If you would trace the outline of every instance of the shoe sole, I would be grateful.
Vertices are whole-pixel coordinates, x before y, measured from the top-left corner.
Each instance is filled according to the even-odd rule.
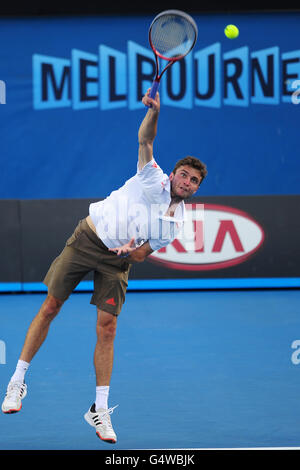
[[[6,411],[5,412],[2,408],[2,412],[5,414],[12,414],[16,413],[20,411],[22,407],[22,403],[19,409],[10,409]]]
[[[117,440],[113,439],[107,439],[102,437],[99,431],[96,431],[96,435],[103,441],[109,443],[114,444],[118,441]],[[84,416],[84,417],[88,424],[94,428],[95,428],[94,424],[91,420],[87,412]]]
[[[113,439],[106,439],[101,436],[100,432],[97,431],[96,434],[101,440],[106,442],[108,443],[115,444],[117,441]]]
[[[6,414],[12,414],[16,413],[20,411],[22,407],[22,401],[21,403],[20,407],[19,409],[15,409],[3,410],[3,407],[1,408],[3,413]],[[21,400],[22,400],[26,397],[27,393],[27,389],[25,389],[21,398]]]

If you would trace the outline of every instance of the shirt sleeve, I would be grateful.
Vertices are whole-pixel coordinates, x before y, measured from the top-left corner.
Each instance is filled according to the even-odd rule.
[[[153,251],[156,251],[168,245],[173,240],[165,240],[163,241],[159,239],[149,239],[148,242],[150,246]]]
[[[150,246],[153,251],[157,251],[161,248],[165,247],[174,241],[175,238],[179,237],[183,229],[183,222],[181,223],[174,222],[161,219],[160,222],[160,238],[150,238],[148,241]]]
[[[166,186],[168,179],[168,175],[164,174],[162,170],[152,157],[152,160],[145,165],[141,170],[137,166],[137,177],[139,182],[143,188],[144,191],[147,195],[148,199],[154,202],[161,202],[160,197],[164,190]]]

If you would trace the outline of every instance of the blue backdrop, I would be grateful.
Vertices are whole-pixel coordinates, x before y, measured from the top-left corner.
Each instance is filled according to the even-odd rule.
[[[148,44],[147,32],[152,16],[138,17],[105,17],[22,19],[1,19],[0,24],[0,115],[1,145],[0,198],[102,198],[134,174],[136,168],[138,144],[137,131],[146,111],[140,103],[140,97],[150,85],[153,69],[153,57]],[[200,15],[195,17],[199,30],[199,37],[193,53],[164,76],[160,90],[162,107],[154,156],[168,174],[177,160],[188,154],[197,156],[207,163],[209,174],[200,191],[202,195],[254,195],[299,193],[299,119],[300,41],[299,37],[300,13],[286,14],[268,14]],[[241,30],[236,40],[228,40],[222,32],[227,23],[235,23]]]

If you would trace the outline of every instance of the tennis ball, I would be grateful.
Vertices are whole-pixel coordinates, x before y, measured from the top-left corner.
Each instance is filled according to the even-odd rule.
[[[237,38],[239,34],[239,30],[235,25],[231,24],[229,26],[228,24],[224,30],[224,32],[227,38],[232,39]]]

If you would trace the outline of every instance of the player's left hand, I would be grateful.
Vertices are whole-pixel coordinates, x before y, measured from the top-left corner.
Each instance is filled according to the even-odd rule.
[[[122,257],[129,256],[132,251],[136,250],[135,244],[135,240],[134,238],[130,238],[132,239],[127,243],[122,246],[113,248],[110,248],[109,251],[115,252],[117,255]]]

